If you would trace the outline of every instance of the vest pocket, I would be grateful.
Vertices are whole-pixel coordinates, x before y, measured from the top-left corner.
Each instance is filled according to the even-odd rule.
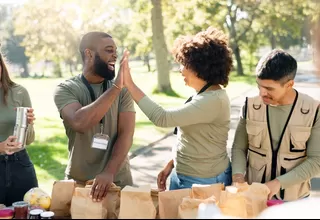
[[[265,125],[264,123],[247,120],[246,130],[247,130],[249,146],[256,148],[260,148],[261,146],[261,142],[263,134],[263,131],[265,127]]]
[[[248,155],[248,159],[247,176],[248,183],[251,184],[254,182],[263,183],[265,182],[266,168],[267,163],[265,158],[266,156],[266,154],[260,153],[250,149],[249,147]]]
[[[291,126],[290,129],[290,151],[293,152],[302,152],[306,150],[306,144],[310,136],[311,132],[311,127],[305,127]]]
[[[311,186],[309,180],[300,184],[296,184],[284,189],[281,189],[279,195],[280,193],[280,198],[286,201],[293,201],[306,196],[309,195]],[[280,176],[288,172],[300,164],[306,159],[306,155],[302,155],[304,156],[294,157],[296,158],[291,157],[287,157],[283,158],[281,166]]]

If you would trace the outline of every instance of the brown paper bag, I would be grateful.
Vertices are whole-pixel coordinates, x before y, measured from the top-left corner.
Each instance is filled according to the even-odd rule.
[[[129,186],[126,186],[126,187],[122,189],[120,199],[120,208],[119,219],[155,219],[156,217],[156,209],[153,203],[151,196],[151,187],[149,186],[142,186],[138,188],[133,187]]]
[[[120,206],[120,195],[121,187],[117,186],[113,183],[112,183],[105,198],[103,199],[102,203],[103,207],[107,209],[107,218],[110,219],[117,219],[119,214]],[[93,184],[94,180],[88,180],[86,183],[86,185],[82,185],[78,184],[75,186],[78,186],[82,188],[86,186],[87,187],[91,187]]]
[[[70,216],[70,210],[72,197],[75,189],[75,184],[76,184],[74,180],[61,180],[53,182],[53,186],[51,198],[51,202],[50,211],[54,212],[56,217],[66,217]]]
[[[154,206],[156,210],[156,219],[159,219],[159,204],[158,199],[159,201],[158,197],[159,199],[158,194],[159,193],[158,189],[152,189],[151,191],[151,195]]]
[[[107,209],[107,218],[110,219],[117,219],[119,214],[120,208],[120,197],[121,187],[117,186],[114,183],[109,189],[107,194],[105,198],[104,198],[102,202],[104,207],[108,208]]]
[[[218,204],[222,214],[227,216],[231,216],[243,218],[247,218],[246,203],[246,198],[242,195],[244,194],[239,193],[237,188],[233,186],[227,186],[225,191],[222,191],[220,195],[220,200]]]
[[[76,187],[72,199],[71,206],[71,210],[70,208],[72,219],[106,219],[107,217],[107,211],[106,207],[103,206],[103,202],[93,202],[89,195],[91,190],[91,186],[87,187],[87,186],[84,188]]]
[[[267,201],[269,192],[270,192],[268,187],[264,184],[256,183],[252,183],[247,191],[243,191],[246,198],[247,210],[247,214],[248,218],[254,218],[258,216],[261,212],[267,208]]]
[[[223,214],[229,216],[233,216],[241,218],[254,218],[260,214],[268,206],[266,205],[269,192],[269,188],[265,185],[260,183],[254,183],[251,185],[243,184],[234,186],[230,186],[226,187],[226,191],[222,192],[220,197],[219,206]]]
[[[194,184],[192,185],[191,194],[190,198],[201,199],[206,199],[212,197],[213,195],[216,199],[218,201],[220,197],[221,191],[224,190],[224,184],[219,183],[217,184],[208,185]]]
[[[192,189],[180,189],[178,190],[174,190],[159,192],[159,215],[160,219],[174,219],[178,218],[178,208],[182,201],[184,197],[190,196],[191,190]]]
[[[216,200],[214,196],[210,197],[206,199],[200,199],[192,198],[188,196],[189,197],[184,197],[178,209],[178,218],[183,219],[196,219],[198,214],[198,208],[201,203],[216,203]]]

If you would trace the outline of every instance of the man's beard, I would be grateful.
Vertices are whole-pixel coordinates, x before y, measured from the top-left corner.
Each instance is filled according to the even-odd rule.
[[[94,73],[95,73],[101,77],[107,80],[110,80],[114,79],[115,75],[115,70],[110,70],[107,63],[106,63],[102,60],[98,54],[96,54],[93,68],[94,68]]]

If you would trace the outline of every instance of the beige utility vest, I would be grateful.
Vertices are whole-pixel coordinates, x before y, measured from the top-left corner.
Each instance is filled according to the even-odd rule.
[[[297,92],[296,97],[282,133],[279,142],[279,146],[273,150],[272,141],[268,117],[268,106],[264,104],[260,97],[255,97],[247,98],[246,113],[246,128],[248,135],[249,148],[248,149],[248,159],[246,176],[248,183],[256,182],[263,183],[275,179],[275,178],[288,172],[303,162],[306,158],[307,142],[310,136],[312,127],[317,114],[319,102],[307,95],[303,94]],[[292,201],[309,195],[310,191],[310,181],[309,179],[302,183],[294,185],[288,188],[282,189],[276,194],[276,198],[287,201]]]

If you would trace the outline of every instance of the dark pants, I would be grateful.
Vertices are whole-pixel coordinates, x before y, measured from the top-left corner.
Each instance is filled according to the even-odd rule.
[[[29,190],[34,187],[38,187],[38,183],[34,167],[30,159],[26,150],[25,149],[12,155],[0,155],[0,204],[4,204],[7,206],[11,206],[14,202],[18,201],[22,201],[25,194]]]

